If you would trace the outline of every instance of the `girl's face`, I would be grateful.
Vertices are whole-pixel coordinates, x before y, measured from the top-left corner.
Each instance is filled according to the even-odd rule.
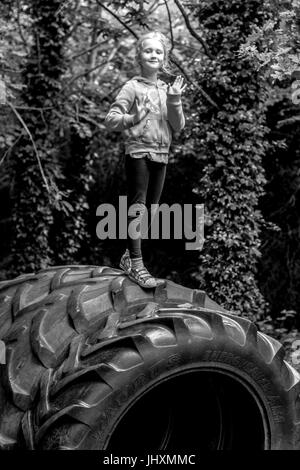
[[[162,43],[156,39],[147,39],[143,41],[142,48],[140,55],[140,64],[143,70],[147,72],[155,72],[159,71],[163,64],[164,60],[164,51]]]

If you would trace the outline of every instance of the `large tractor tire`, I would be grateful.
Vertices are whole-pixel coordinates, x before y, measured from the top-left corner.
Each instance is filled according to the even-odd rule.
[[[168,281],[155,289],[144,290],[132,282],[122,271],[108,267],[86,266],[66,266],[46,269],[35,274],[20,276],[14,280],[0,283],[0,337],[5,348],[5,363],[1,365],[0,396],[0,448],[6,449],[95,449],[144,451],[153,450],[168,451],[185,449],[204,450],[227,449],[299,449],[300,390],[298,373],[284,360],[284,350],[279,342],[259,332],[250,320],[230,314],[215,303],[202,291],[189,289]]]

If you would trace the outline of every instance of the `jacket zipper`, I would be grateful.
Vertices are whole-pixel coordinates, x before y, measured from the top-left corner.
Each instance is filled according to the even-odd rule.
[[[157,91],[158,93],[160,109],[160,126],[161,138],[161,143],[160,141],[161,147],[163,143],[162,140],[162,135],[163,137],[162,131],[163,123],[162,114],[162,110],[161,99],[157,83],[156,85]]]

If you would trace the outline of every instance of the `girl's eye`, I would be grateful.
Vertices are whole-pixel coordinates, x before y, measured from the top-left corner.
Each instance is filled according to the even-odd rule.
[[[153,51],[149,49],[146,50],[144,50],[144,53],[150,53]],[[157,50],[156,52],[157,54],[161,54],[164,52],[160,50]]]

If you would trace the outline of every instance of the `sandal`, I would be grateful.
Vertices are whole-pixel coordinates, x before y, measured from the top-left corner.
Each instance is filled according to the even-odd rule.
[[[129,273],[131,269],[131,261],[129,251],[127,248],[125,252],[122,256],[119,265],[119,267],[127,273]]]
[[[157,283],[155,279],[148,271],[145,267],[146,266],[143,266],[139,268],[131,268],[130,272],[129,273],[129,278],[135,282],[139,285],[144,288],[153,288],[157,287]]]

